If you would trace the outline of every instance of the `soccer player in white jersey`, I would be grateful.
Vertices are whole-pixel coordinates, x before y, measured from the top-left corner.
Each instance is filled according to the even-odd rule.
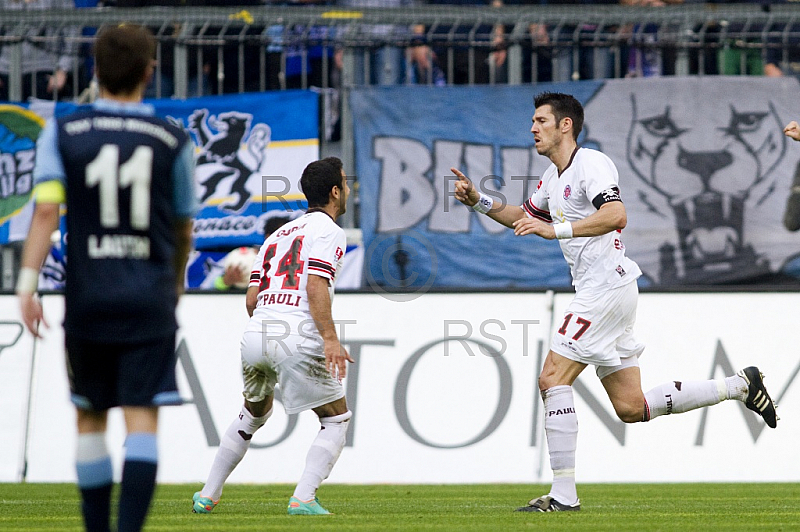
[[[593,364],[620,420],[629,423],[648,421],[659,416],[713,405],[728,399],[737,399],[762,416],[768,426],[775,429],[777,422],[775,407],[765,388],[759,368],[749,367],[728,378],[696,382],[670,381],[643,394],[638,359],[645,347],[633,335],[638,292],[636,280],[641,274],[638,265],[626,256],[620,233],[627,221],[625,208],[620,195],[617,170],[611,159],[599,151],[578,147],[577,140],[583,125],[583,107],[572,95],[545,92],[535,97],[535,112],[531,129],[538,153],[549,158],[552,163],[543,174],[539,188],[522,206],[502,204],[476,189],[470,180],[456,168],[450,169],[458,178],[455,184],[455,197],[464,204],[514,230],[516,236],[537,235],[548,240],[557,238],[570,268],[576,292],[551,340],[551,345],[538,381],[544,404],[546,434],[553,477],[552,487],[548,494],[532,500],[517,511],[542,512],[580,510],[575,481],[575,457],[578,427],[572,384],[587,365]]]
[[[345,233],[335,222],[337,217],[345,212],[349,189],[340,159],[333,157],[310,163],[303,172],[300,184],[309,206],[306,214],[284,225],[265,240],[257,256],[246,295],[246,308],[251,317],[241,340],[241,355],[244,386],[244,407],[224,435],[204,488],[193,495],[193,512],[210,513],[219,501],[225,481],[246,453],[253,435],[272,415],[274,387],[279,384],[286,413],[293,414],[310,409],[318,415],[321,428],[307,455],[305,468],[290,500],[287,511],[291,515],[321,515],[330,513],[319,503],[315,493],[323,480],[327,478],[342,451],[351,414],[347,406],[341,380],[346,374],[346,362],[354,362],[339,340],[330,310],[334,284],[346,247]]]

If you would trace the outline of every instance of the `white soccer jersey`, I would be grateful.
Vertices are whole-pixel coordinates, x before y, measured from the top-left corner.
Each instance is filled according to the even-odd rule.
[[[306,214],[282,226],[266,239],[255,259],[249,287],[258,286],[259,290],[256,308],[246,330],[251,331],[261,331],[266,319],[271,330],[280,332],[282,327],[286,333],[318,334],[309,310],[307,283],[309,273],[329,279],[332,300],[336,274],[340,269],[346,246],[346,235],[327,213],[316,211]]]
[[[603,194],[610,195],[618,194],[619,177],[616,167],[609,157],[596,150],[580,148],[574,152],[571,162],[559,177],[556,165],[550,165],[544,173],[539,188],[522,206],[528,216],[554,223],[573,222],[583,219],[596,212],[601,204],[596,207],[592,200]],[[642,274],[636,263],[625,256],[625,249],[619,231],[613,231],[604,235],[593,237],[579,237],[558,240],[569,266],[576,291],[586,293],[590,291],[600,292],[632,282]]]

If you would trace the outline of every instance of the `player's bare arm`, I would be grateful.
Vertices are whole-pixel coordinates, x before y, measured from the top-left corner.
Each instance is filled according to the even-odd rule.
[[[249,316],[252,317],[255,309],[257,305],[257,301],[258,295],[260,288],[257,286],[251,286],[247,288],[246,295],[246,308]]]
[[[23,251],[20,275],[33,276],[33,284],[29,287],[18,284],[17,290],[23,322],[28,330],[36,337],[41,337],[38,324],[42,323],[46,328],[50,327],[44,318],[41,304],[36,294],[36,284],[41,266],[48,253],[51,246],[51,235],[58,226],[60,204],[54,203],[36,203],[29,232]]]
[[[605,234],[610,232],[624,229],[627,224],[627,216],[624,204],[620,201],[613,201],[604,204],[595,212],[586,218],[572,223],[573,236],[586,237],[597,236]]]
[[[624,205],[621,201],[613,201],[602,205],[596,212],[584,219],[571,222],[573,237],[589,237],[602,235],[614,231],[623,229],[627,222],[626,211]],[[551,225],[534,218],[524,218],[513,223],[515,235],[522,236],[533,234],[549,240],[556,238],[555,229]]]
[[[786,125],[783,131],[786,136],[791,138],[796,141],[800,141],[800,126],[797,121],[792,121]]]
[[[457,200],[469,207],[474,207],[480,199],[481,195],[470,180],[458,169],[451,167],[451,170],[458,179],[455,184],[454,194]],[[526,217],[522,208],[518,206],[501,203],[494,201],[490,209],[486,214],[491,218],[505,226],[510,228],[515,221]]]
[[[341,379],[346,376],[346,362],[354,362],[348,352],[340,343],[332,316],[330,294],[328,290],[330,282],[325,277],[309,274],[307,281],[307,290],[310,312],[324,343],[324,350],[326,367],[334,378]]]
[[[173,262],[176,273],[176,291],[179,296],[184,293],[186,267],[192,243],[192,227],[193,229],[192,219],[182,219],[175,222],[174,227],[176,238],[175,254]]]

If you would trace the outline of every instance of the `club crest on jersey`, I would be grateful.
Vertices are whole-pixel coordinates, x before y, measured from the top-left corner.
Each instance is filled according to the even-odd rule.
[[[336,251],[335,252],[335,260],[337,261],[341,259],[344,254],[344,253],[341,247],[337,247]]]
[[[571,187],[568,185],[566,185],[564,189],[563,196],[565,200],[568,200],[571,196]]]

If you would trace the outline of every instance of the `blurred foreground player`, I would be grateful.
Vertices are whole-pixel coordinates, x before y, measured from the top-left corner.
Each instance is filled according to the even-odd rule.
[[[762,417],[768,426],[776,428],[777,418],[775,407],[764,386],[759,368],[749,367],[725,379],[695,382],[671,381],[643,394],[638,359],[645,347],[633,335],[638,296],[637,279],[641,273],[637,264],[626,256],[620,233],[627,223],[626,211],[620,196],[618,172],[612,160],[599,151],[578,147],[577,140],[583,125],[584,113],[581,105],[571,94],[543,93],[534,98],[535,112],[531,129],[538,153],[549,158],[552,163],[544,172],[539,187],[522,206],[503,204],[482,193],[456,168],[451,169],[458,179],[455,184],[455,197],[464,204],[514,230],[516,236],[536,235],[549,240],[558,239],[564,256],[570,267],[576,293],[554,335],[538,381],[544,404],[545,424],[553,481],[549,494],[534,499],[517,511],[536,512],[580,510],[575,481],[575,458],[578,428],[572,385],[587,365],[593,364],[618,416],[625,423],[645,422],[662,415],[685,412],[731,399],[739,400]]]
[[[17,288],[24,324],[37,337],[40,323],[47,326],[36,294],[38,271],[51,246],[50,236],[58,224],[60,204],[66,203],[69,240],[65,295],[65,338],[71,398],[77,409],[77,477],[87,531],[110,531],[110,502],[112,487],[112,466],[105,440],[108,408],[122,406],[127,432],[117,523],[119,532],[142,530],[155,487],[157,464],[156,431],[159,405],[180,404],[175,375],[176,304],[184,286],[183,274],[191,242],[191,221],[197,207],[193,189],[193,145],[185,132],[154,115],[152,106],[142,104],[142,95],[152,75],[155,42],[148,30],[131,24],[106,28],[95,42],[96,71],[100,86],[100,100],[76,113],[49,121],[38,139],[34,175],[36,208],[24,250]]]
[[[328,477],[344,446],[350,415],[341,381],[346,376],[346,362],[354,362],[340,343],[332,316],[331,308],[335,279],[340,270],[346,247],[346,233],[335,223],[338,216],[345,213],[349,189],[340,160],[334,156],[308,164],[299,183],[309,205],[306,214],[284,225],[265,240],[256,259],[246,297],[246,308],[251,317],[241,340],[241,358],[244,387],[244,406],[223,437],[204,487],[193,495],[193,512],[210,513],[218,503],[226,480],[247,452],[253,435],[272,415],[275,385],[280,385],[282,402],[287,415],[311,409],[319,418],[321,427],[307,454],[305,468],[289,502],[287,512],[291,515],[324,515],[330,513],[319,502],[316,493],[322,481]]]

